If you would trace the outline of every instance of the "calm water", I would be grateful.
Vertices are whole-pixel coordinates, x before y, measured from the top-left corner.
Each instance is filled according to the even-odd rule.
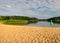
[[[28,26],[41,26],[46,27],[50,27],[50,23],[45,21],[40,21],[40,22],[28,24]],[[60,27],[60,24],[55,24],[54,22],[53,27]]]

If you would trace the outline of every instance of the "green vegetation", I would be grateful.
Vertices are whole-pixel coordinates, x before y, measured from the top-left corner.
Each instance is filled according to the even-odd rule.
[[[60,15],[59,17],[55,17],[47,19],[47,21],[51,22],[49,21],[52,20],[54,24],[55,23],[60,23]]]
[[[0,22],[6,24],[19,25],[23,25],[31,23],[35,23],[39,21],[49,21],[50,23],[51,19],[53,23],[60,23],[60,17],[55,17],[47,19],[40,19],[34,18],[23,16],[0,16]]]
[[[38,21],[38,19],[37,18],[33,18],[22,16],[0,16],[0,21],[5,24],[9,24],[18,25],[22,25],[30,23],[34,23]]]
[[[28,24],[28,21],[26,20],[4,20],[3,23],[6,24],[18,25],[21,25]]]
[[[53,23],[57,23],[60,24],[60,16],[58,17],[54,17],[46,19],[39,19],[39,21],[46,21],[50,22],[52,20]]]

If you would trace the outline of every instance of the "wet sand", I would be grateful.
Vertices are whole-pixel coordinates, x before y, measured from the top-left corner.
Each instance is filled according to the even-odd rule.
[[[60,27],[50,27],[52,28],[48,27],[41,27],[27,26],[22,26],[8,25],[0,24],[0,43],[60,43]]]

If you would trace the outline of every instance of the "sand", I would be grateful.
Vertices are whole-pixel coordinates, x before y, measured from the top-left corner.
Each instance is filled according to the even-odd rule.
[[[38,27],[34,26],[36,27],[32,26],[20,26],[8,25],[0,24],[0,43],[60,43],[60,28],[58,27]]]

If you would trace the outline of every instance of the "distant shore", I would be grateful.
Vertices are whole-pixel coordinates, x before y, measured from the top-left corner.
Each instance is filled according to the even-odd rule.
[[[55,43],[55,42],[59,43],[60,41],[60,27],[50,27],[52,28],[47,27],[43,27],[29,26],[19,26],[13,25],[9,25],[1,24],[0,22],[0,43],[39,43],[37,42],[42,43],[51,43],[49,42]]]

